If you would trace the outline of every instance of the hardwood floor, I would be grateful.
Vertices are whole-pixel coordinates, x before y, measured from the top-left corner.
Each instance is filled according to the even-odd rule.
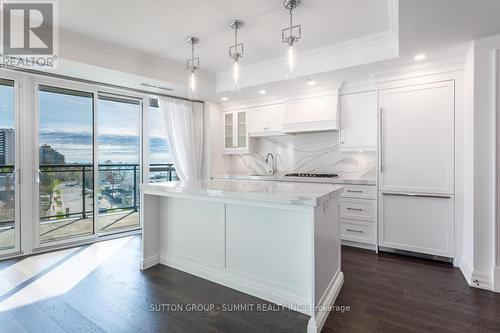
[[[260,311],[256,305],[271,306],[271,304],[247,295],[173,269],[159,265],[146,271],[138,270],[140,237],[130,237],[95,244],[88,246],[43,254],[37,256],[0,262],[0,332],[305,332],[308,319],[305,315],[288,310],[272,311]],[[345,276],[345,283],[336,305],[349,306],[349,312],[331,312],[322,332],[500,332],[500,295],[485,291],[469,288],[458,270],[446,264],[385,254],[378,256],[370,252],[344,247],[342,263]],[[193,304],[205,307],[192,310]]]
[[[451,265],[432,261],[384,253],[377,255],[358,249],[342,247],[342,269],[345,275],[345,281],[336,303],[350,306],[351,312],[330,314],[322,332],[446,332],[500,332],[500,294],[469,287],[459,270]]]

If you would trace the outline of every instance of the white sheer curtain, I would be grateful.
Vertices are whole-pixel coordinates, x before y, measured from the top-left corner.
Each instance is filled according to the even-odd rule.
[[[161,97],[159,100],[159,106],[161,111],[164,129],[167,137],[177,173],[180,179],[184,181],[192,181],[201,178],[202,168],[203,138],[203,103],[191,102],[178,99]]]

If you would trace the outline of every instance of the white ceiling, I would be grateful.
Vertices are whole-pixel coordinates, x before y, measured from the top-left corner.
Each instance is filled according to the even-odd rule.
[[[399,18],[400,50],[402,56],[411,55],[417,52],[427,52],[430,56],[434,51],[454,48],[476,39],[500,33],[500,0],[400,0],[399,7]]]
[[[251,1],[235,0],[104,0],[61,0],[60,5],[60,29],[75,34],[178,62],[184,63],[190,52],[186,40],[187,35],[199,36],[201,41],[197,50],[202,68],[211,72],[218,72],[226,70],[229,64],[227,47],[233,42],[233,33],[227,24],[232,18],[239,18],[245,21],[245,26],[241,29],[240,40],[245,43],[244,66],[282,57],[284,48],[281,42],[281,29],[288,25],[288,13],[282,6],[282,0],[255,0]],[[300,51],[306,51],[355,39],[391,30],[389,0],[303,0],[301,5],[295,11],[293,22],[303,24],[302,39],[299,45]]]

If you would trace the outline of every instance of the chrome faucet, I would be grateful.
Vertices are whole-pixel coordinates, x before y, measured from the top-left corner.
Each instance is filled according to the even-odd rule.
[[[272,163],[271,168],[272,175],[274,175],[276,170],[275,161],[274,155],[272,153],[268,153],[266,157],[266,160],[265,161],[267,165],[269,162],[269,157],[273,158],[272,159]]]

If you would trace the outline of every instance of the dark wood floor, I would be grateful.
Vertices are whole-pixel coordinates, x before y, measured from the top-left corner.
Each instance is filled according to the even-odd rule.
[[[164,266],[157,266],[143,272],[137,269],[141,238],[132,237],[118,248],[114,242],[114,254],[95,267],[92,266],[92,256],[106,254],[105,248],[94,249],[90,247],[69,251],[55,258],[26,261],[19,259],[0,262],[0,284],[7,280],[10,287],[0,286],[0,332],[251,332],[305,332],[308,316],[291,311],[266,312],[260,311],[222,311],[217,308],[246,304],[254,307],[258,304],[270,304],[258,299]],[[350,312],[331,312],[322,332],[500,332],[500,295],[485,291],[469,288],[458,270],[449,265],[393,255],[378,255],[362,250],[343,248],[342,264],[345,277],[345,282],[336,304],[349,307]],[[215,304],[214,311],[185,311],[192,304]],[[36,274],[19,276],[17,265],[22,272],[32,265]],[[61,281],[45,287],[42,282],[48,283],[56,272]],[[82,262],[81,267],[75,267],[75,262]],[[18,278],[19,284],[13,283]]]

